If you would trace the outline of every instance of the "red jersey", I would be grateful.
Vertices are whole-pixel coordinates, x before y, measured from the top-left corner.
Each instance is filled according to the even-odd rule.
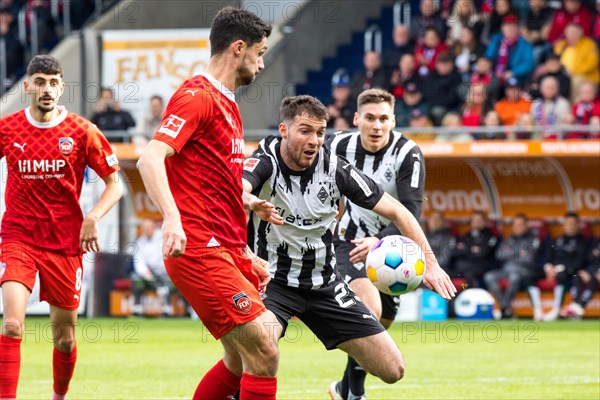
[[[172,147],[177,153],[166,160],[166,168],[170,189],[180,213],[187,240],[186,248],[197,248],[223,246],[232,247],[245,246],[247,238],[246,216],[242,200],[242,175],[244,156],[244,144],[241,118],[234,94],[208,74],[201,74],[193,77],[184,82],[173,95],[168,104],[162,121],[154,137]]]
[[[82,117],[68,111],[60,105],[58,118],[46,123],[40,123],[33,119],[28,108],[12,114],[0,119],[0,157],[6,156],[8,173],[5,197],[6,207],[0,228],[0,236],[3,242],[19,242],[67,255],[79,254],[79,237],[83,216],[79,201],[87,164],[102,178],[118,171],[118,161],[109,143],[96,126]]]

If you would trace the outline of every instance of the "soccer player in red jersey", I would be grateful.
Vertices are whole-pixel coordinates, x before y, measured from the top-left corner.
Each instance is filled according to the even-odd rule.
[[[202,379],[195,392],[193,399],[226,399],[240,389],[240,399],[275,399],[278,356],[276,341],[270,331],[278,322],[274,315],[265,309],[258,288],[264,288],[270,279],[266,263],[246,251],[247,230],[244,204],[249,204],[250,208],[268,211],[271,205],[256,198],[243,200],[242,173],[244,158],[244,143],[241,117],[233,92],[240,86],[249,84],[264,67],[263,57],[272,27],[252,13],[241,9],[226,7],[217,14],[212,23],[210,37],[211,57],[205,72],[187,79],[172,96],[165,111],[162,122],[140,158],[138,166],[148,193],[163,215],[163,254],[167,270],[173,282],[196,312],[211,334],[223,344],[226,354]],[[242,361],[243,371],[241,378],[230,371]],[[273,212],[273,219],[280,217]]]
[[[0,230],[0,281],[4,311],[0,344],[0,399],[16,399],[20,367],[20,349],[27,303],[38,272],[40,280],[40,299],[49,302],[54,346],[53,359],[53,399],[63,399],[67,392],[76,361],[75,328],[82,284],[82,252],[99,251],[97,222],[122,196],[122,184],[117,180],[118,162],[108,142],[96,125],[56,104],[64,90],[62,67],[58,60],[50,56],[35,56],[29,64],[24,88],[30,97],[30,107],[0,119],[0,157],[7,156],[8,176],[5,197],[7,203]],[[79,202],[86,166],[91,167],[104,181],[106,186],[97,203],[84,219]]]

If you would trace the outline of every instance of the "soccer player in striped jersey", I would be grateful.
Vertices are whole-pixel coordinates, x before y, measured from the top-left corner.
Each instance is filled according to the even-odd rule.
[[[64,86],[62,66],[56,58],[45,55],[34,57],[29,63],[24,88],[30,99],[30,107],[0,119],[0,158],[6,156],[8,170],[6,192],[6,210],[3,216],[0,233],[0,281],[4,311],[0,344],[0,399],[16,399],[21,361],[20,352],[26,308],[38,272],[40,281],[40,299],[49,302],[54,347],[52,360],[53,370],[53,400],[63,399],[67,393],[76,362],[75,328],[80,299],[83,273],[82,252],[99,251],[97,222],[122,196],[122,184],[117,180],[118,161],[108,141],[94,124],[58,105]],[[87,165],[107,184],[97,203],[84,218],[79,201]]]
[[[424,192],[425,172],[423,156],[419,148],[414,141],[393,130],[395,125],[394,108],[394,97],[387,91],[375,88],[364,91],[358,97],[354,122],[359,131],[337,134],[331,142],[332,152],[347,159],[355,167],[378,183],[384,191],[404,205],[417,220],[420,216]],[[383,294],[375,288],[366,275],[365,261],[368,251],[383,237],[400,233],[396,225],[388,219],[357,205],[349,199],[345,199],[344,210],[338,225],[335,246],[338,265],[341,274],[354,292],[360,297],[387,330],[391,325],[399,307],[400,297]],[[354,359],[349,356],[343,379],[339,382],[334,382],[330,388],[330,393],[333,399],[360,399],[365,397],[365,384],[366,373]]]
[[[214,337],[220,340],[225,350],[224,358],[203,376],[192,399],[226,399],[240,389],[241,400],[275,399],[277,383],[278,351],[268,328],[277,323],[274,315],[266,309],[258,292],[270,279],[265,262],[247,252],[246,214],[243,201],[242,174],[245,147],[241,117],[234,93],[238,87],[250,84],[264,67],[263,55],[267,49],[267,40],[272,27],[247,10],[226,7],[219,11],[212,22],[210,37],[211,57],[205,72],[187,79],[171,97],[160,126],[139,160],[138,167],[149,195],[164,217],[163,232],[163,255],[167,271],[173,282]],[[251,208],[266,202],[254,201],[245,199]]]
[[[360,299],[352,291],[337,271],[332,239],[338,211],[338,202],[344,195],[359,206],[370,209],[398,225],[404,234],[421,244],[426,254],[428,267],[426,279],[446,298],[451,298],[454,288],[449,278],[438,265],[418,222],[406,208],[344,158],[336,155],[323,145],[328,117],[326,108],[311,95],[284,98],[280,111],[279,137],[270,136],[261,142],[256,152],[245,161],[243,179],[244,190],[275,206],[283,223],[279,225],[260,219],[255,212],[251,214],[248,242],[258,256],[268,261],[272,278],[266,289],[264,301],[267,308],[275,313],[280,324],[274,326],[274,333],[277,338],[285,332],[289,319],[296,316],[310,328],[329,350],[339,348],[355,358],[365,370],[387,383],[393,383],[402,378],[405,369],[402,354],[388,333]]]

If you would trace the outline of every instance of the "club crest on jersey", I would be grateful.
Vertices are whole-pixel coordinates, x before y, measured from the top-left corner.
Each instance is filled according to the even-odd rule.
[[[321,202],[323,204],[325,204],[325,202],[327,199],[329,195],[328,194],[324,187],[321,187],[320,191],[318,192],[317,197]]]
[[[252,307],[252,301],[243,291],[233,296],[232,297],[235,307],[240,311],[246,313],[250,311]]]
[[[72,153],[74,146],[74,140],[70,137],[63,137],[59,138],[59,148],[60,152],[64,155],[68,155]]]

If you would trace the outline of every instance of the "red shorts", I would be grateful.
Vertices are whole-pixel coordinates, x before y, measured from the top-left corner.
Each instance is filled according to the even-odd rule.
[[[39,272],[40,286],[40,301],[45,301],[54,306],[68,310],[73,310],[79,307],[83,274],[82,255],[68,256],[43,250],[23,243],[1,243],[0,248],[0,285],[8,281],[16,281],[22,283],[32,292],[36,278],[36,273]]]
[[[183,256],[176,258],[168,258],[166,262],[166,269],[174,284],[196,312],[206,327],[217,340],[237,325],[252,321],[262,314],[266,309],[257,290],[258,280],[251,267],[252,263],[243,250],[223,247],[188,249]]]

